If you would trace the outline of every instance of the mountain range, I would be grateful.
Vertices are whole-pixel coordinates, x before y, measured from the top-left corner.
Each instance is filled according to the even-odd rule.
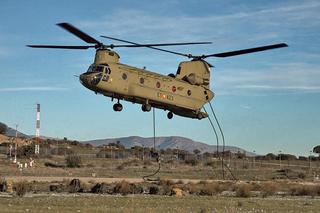
[[[155,143],[156,149],[177,149],[189,151],[191,154],[196,148],[202,153],[208,152],[211,153],[216,152],[217,146],[215,145],[211,145],[200,142],[195,141],[188,138],[176,136],[170,136],[166,137],[155,137]],[[95,140],[83,141],[84,143],[88,143],[95,146],[106,145],[111,143],[115,143],[119,142],[127,148],[130,148],[136,146],[153,148],[154,144],[154,138],[150,137],[146,138],[137,136],[128,136],[130,137],[125,137],[109,139],[101,139]],[[245,152],[248,155],[254,155],[254,153],[247,152],[246,150],[233,146],[225,146],[225,151],[230,151],[234,153],[240,152],[243,153]],[[218,146],[219,152],[222,151],[222,146]]]
[[[197,149],[202,153],[208,152],[213,154],[217,150],[217,146],[195,141],[191,139],[183,137],[177,136],[169,136],[167,137],[156,137],[155,140],[156,149],[176,149],[185,150],[191,153]],[[136,146],[147,147],[152,148],[154,145],[154,137],[147,137],[147,138],[136,136],[130,136],[128,137],[115,138],[107,139],[101,139],[85,141],[82,141],[82,143],[88,143],[94,145],[94,146],[105,145],[112,143],[116,143],[119,142],[127,148],[130,148]],[[243,153],[245,152],[247,156],[254,155],[254,153],[248,152],[241,148],[234,146],[225,146],[225,151],[230,151],[234,153],[240,152]],[[16,130],[10,127],[8,127],[5,135],[10,137],[14,137],[16,133]],[[35,136],[25,134],[21,132],[17,131],[18,137],[28,138],[32,138]],[[42,139],[51,138],[46,136],[41,136]],[[223,146],[219,146],[218,149],[222,151]]]

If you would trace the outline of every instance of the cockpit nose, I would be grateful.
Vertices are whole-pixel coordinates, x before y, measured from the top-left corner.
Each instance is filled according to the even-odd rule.
[[[102,77],[102,73],[84,73],[80,75],[79,79],[81,83],[81,84],[90,89],[91,89],[97,85],[100,81]]]
[[[88,75],[85,74],[87,73],[84,73],[80,75],[79,79],[82,85],[83,84],[85,86],[89,86],[89,82]]]

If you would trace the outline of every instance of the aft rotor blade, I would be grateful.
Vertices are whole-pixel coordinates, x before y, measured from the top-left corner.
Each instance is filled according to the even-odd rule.
[[[151,45],[146,44],[146,45],[133,42],[121,39],[111,37],[107,36],[101,36],[101,37],[122,42],[132,44],[136,46],[134,47],[145,47],[161,51],[174,54],[187,57],[191,57],[190,56],[189,54],[185,54],[173,51],[171,51],[159,48],[154,47]],[[168,46],[170,45],[165,45]],[[164,44],[163,46],[165,46]]]
[[[95,44],[101,44],[100,42],[87,34],[83,32],[77,28],[72,25],[68,23],[58,23],[57,25],[61,27],[71,33],[84,41],[88,43]]]
[[[257,52],[264,51],[272,49],[279,48],[287,47],[288,45],[285,43],[278,43],[280,44],[275,44],[271,45],[263,46],[252,48],[239,50],[227,52],[213,54],[209,55],[205,55],[200,58],[215,57],[229,57],[239,55],[252,53]]]
[[[84,49],[93,48],[96,46],[72,46],[56,45],[27,45],[28,47],[35,48],[46,48],[61,49]]]

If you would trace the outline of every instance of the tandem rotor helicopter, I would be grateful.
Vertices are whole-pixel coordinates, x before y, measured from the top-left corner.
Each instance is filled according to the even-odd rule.
[[[122,111],[123,107],[120,100],[141,104],[142,111],[146,112],[150,111],[153,107],[169,111],[167,117],[172,120],[173,114],[185,117],[200,119],[208,117],[207,113],[201,111],[202,107],[213,99],[214,94],[210,89],[210,73],[212,65],[203,60],[210,57],[228,57],[273,49],[278,48],[287,47],[287,44],[282,43],[252,48],[206,55],[195,55],[176,52],[158,48],[160,46],[188,45],[205,44],[210,44],[211,42],[168,43],[148,44],[142,44],[106,36],[101,37],[125,43],[128,44],[115,44],[105,45],[67,22],[56,24],[91,45],[81,46],[47,45],[27,45],[28,47],[39,48],[72,49],[83,50],[91,48],[95,48],[96,52],[93,64],[89,67],[87,71],[78,77],[82,85],[98,94],[111,97],[112,101],[117,98],[117,102],[113,106],[113,110],[118,112]],[[179,64],[176,74],[163,75],[153,72],[127,65],[119,62],[120,56],[112,49],[122,47],[131,48],[144,47],[182,56],[192,60],[184,61]]]

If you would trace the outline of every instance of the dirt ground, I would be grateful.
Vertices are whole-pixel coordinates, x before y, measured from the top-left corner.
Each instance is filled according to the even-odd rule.
[[[145,195],[125,196],[91,195],[83,194],[69,195],[71,194],[61,195],[52,194],[48,195],[28,196],[21,198],[16,197],[12,198],[0,197],[0,206],[1,212],[90,212],[318,212],[320,205],[320,201],[317,197],[313,199],[304,197],[294,198],[283,198],[279,197],[261,198],[236,198],[214,197],[209,196],[199,197],[193,196],[180,198],[164,196],[143,196]]]

